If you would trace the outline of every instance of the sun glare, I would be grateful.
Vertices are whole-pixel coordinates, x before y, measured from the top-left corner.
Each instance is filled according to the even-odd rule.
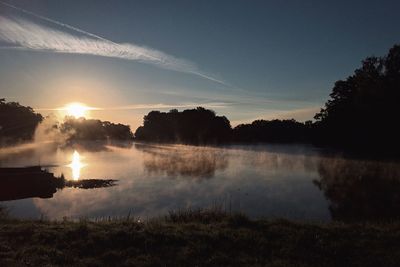
[[[72,160],[70,164],[68,165],[66,165],[72,169],[72,176],[74,180],[79,180],[80,176],[80,172],[83,167],[87,165],[82,162],[80,154],[75,150],[72,156]]]
[[[68,104],[65,108],[65,110],[68,116],[72,116],[76,118],[84,117],[88,115],[87,114],[89,109],[90,108],[85,105],[81,103],[70,103],[72,104]]]

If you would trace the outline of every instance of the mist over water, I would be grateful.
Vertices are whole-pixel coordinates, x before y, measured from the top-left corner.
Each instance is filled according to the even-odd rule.
[[[85,217],[92,218],[114,216],[138,216],[144,218],[165,215],[169,210],[190,207],[206,207],[218,204],[228,211],[242,211],[252,217],[280,217],[294,219],[317,220],[347,220],[372,219],[376,216],[390,218],[399,216],[400,196],[400,170],[398,162],[379,162],[349,159],[324,155],[314,148],[305,146],[282,146],[276,145],[248,146],[207,147],[176,145],[156,145],[137,143],[123,147],[101,146],[91,143],[79,146],[64,148],[42,139],[34,143],[13,148],[0,150],[0,167],[15,167],[41,165],[56,176],[64,175],[67,180],[92,179],[113,179],[118,181],[116,186],[84,190],[75,188],[66,188],[58,190],[51,198],[35,198],[1,202],[0,205],[9,207],[12,215],[18,217],[39,217],[43,215],[51,219],[61,219],[65,216],[74,218]],[[373,190],[379,186],[379,193]]]

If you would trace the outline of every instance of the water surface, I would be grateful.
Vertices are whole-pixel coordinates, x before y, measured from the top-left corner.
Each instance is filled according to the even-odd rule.
[[[88,145],[62,149],[50,144],[25,145],[21,147],[0,150],[0,167],[18,167],[40,165],[57,176],[63,175],[67,180],[78,181],[88,179],[118,179],[117,185],[102,188],[86,189],[71,187],[59,188],[49,199],[39,197],[0,202],[1,206],[9,207],[12,216],[36,218],[43,216],[52,219],[61,219],[65,216],[73,218],[95,218],[113,216],[139,216],[143,218],[165,215],[171,210],[190,207],[208,207],[216,204],[229,211],[242,211],[252,217],[283,218],[305,220],[327,221],[332,219],[339,220],[356,221],[397,218],[400,214],[400,166],[398,162],[375,161],[348,159],[333,155],[327,155],[312,147],[304,146],[282,146],[278,145],[211,147],[200,147],[177,145],[153,145],[137,143],[126,147]],[[0,192],[8,189],[3,187]]]

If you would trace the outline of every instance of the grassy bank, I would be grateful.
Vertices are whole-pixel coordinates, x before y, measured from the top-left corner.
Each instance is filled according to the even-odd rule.
[[[333,223],[322,224],[312,223],[299,223],[282,220],[250,220],[244,215],[231,215],[218,211],[192,211],[174,212],[164,218],[154,219],[143,223],[134,218],[98,221],[60,222],[17,220],[6,218],[0,219],[0,266],[215,266],[394,266],[400,266],[400,223],[382,224],[366,224],[362,225]]]

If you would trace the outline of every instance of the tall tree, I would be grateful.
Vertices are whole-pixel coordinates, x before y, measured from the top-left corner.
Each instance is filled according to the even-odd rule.
[[[32,139],[37,126],[43,119],[42,115],[35,113],[31,107],[22,106],[17,102],[6,102],[5,99],[0,99],[0,139],[1,143],[6,144],[12,143],[20,141],[24,141]]]
[[[400,114],[398,106],[400,101],[400,45],[395,45],[385,57],[370,57],[364,60],[361,67],[345,80],[341,80],[336,82],[330,95],[331,99],[326,102],[325,106],[320,112],[315,115],[317,136],[320,143],[328,144],[350,149],[378,151],[393,153],[399,153],[400,145],[400,129],[398,126],[398,119]]]
[[[229,120],[223,116],[216,116],[215,112],[201,107],[197,107],[199,108],[186,110],[179,112],[176,110],[172,110],[168,112],[152,111],[145,116],[143,125],[136,130],[135,137],[138,140],[158,142],[171,142],[189,144],[215,144],[229,142],[231,137],[231,128]]]

